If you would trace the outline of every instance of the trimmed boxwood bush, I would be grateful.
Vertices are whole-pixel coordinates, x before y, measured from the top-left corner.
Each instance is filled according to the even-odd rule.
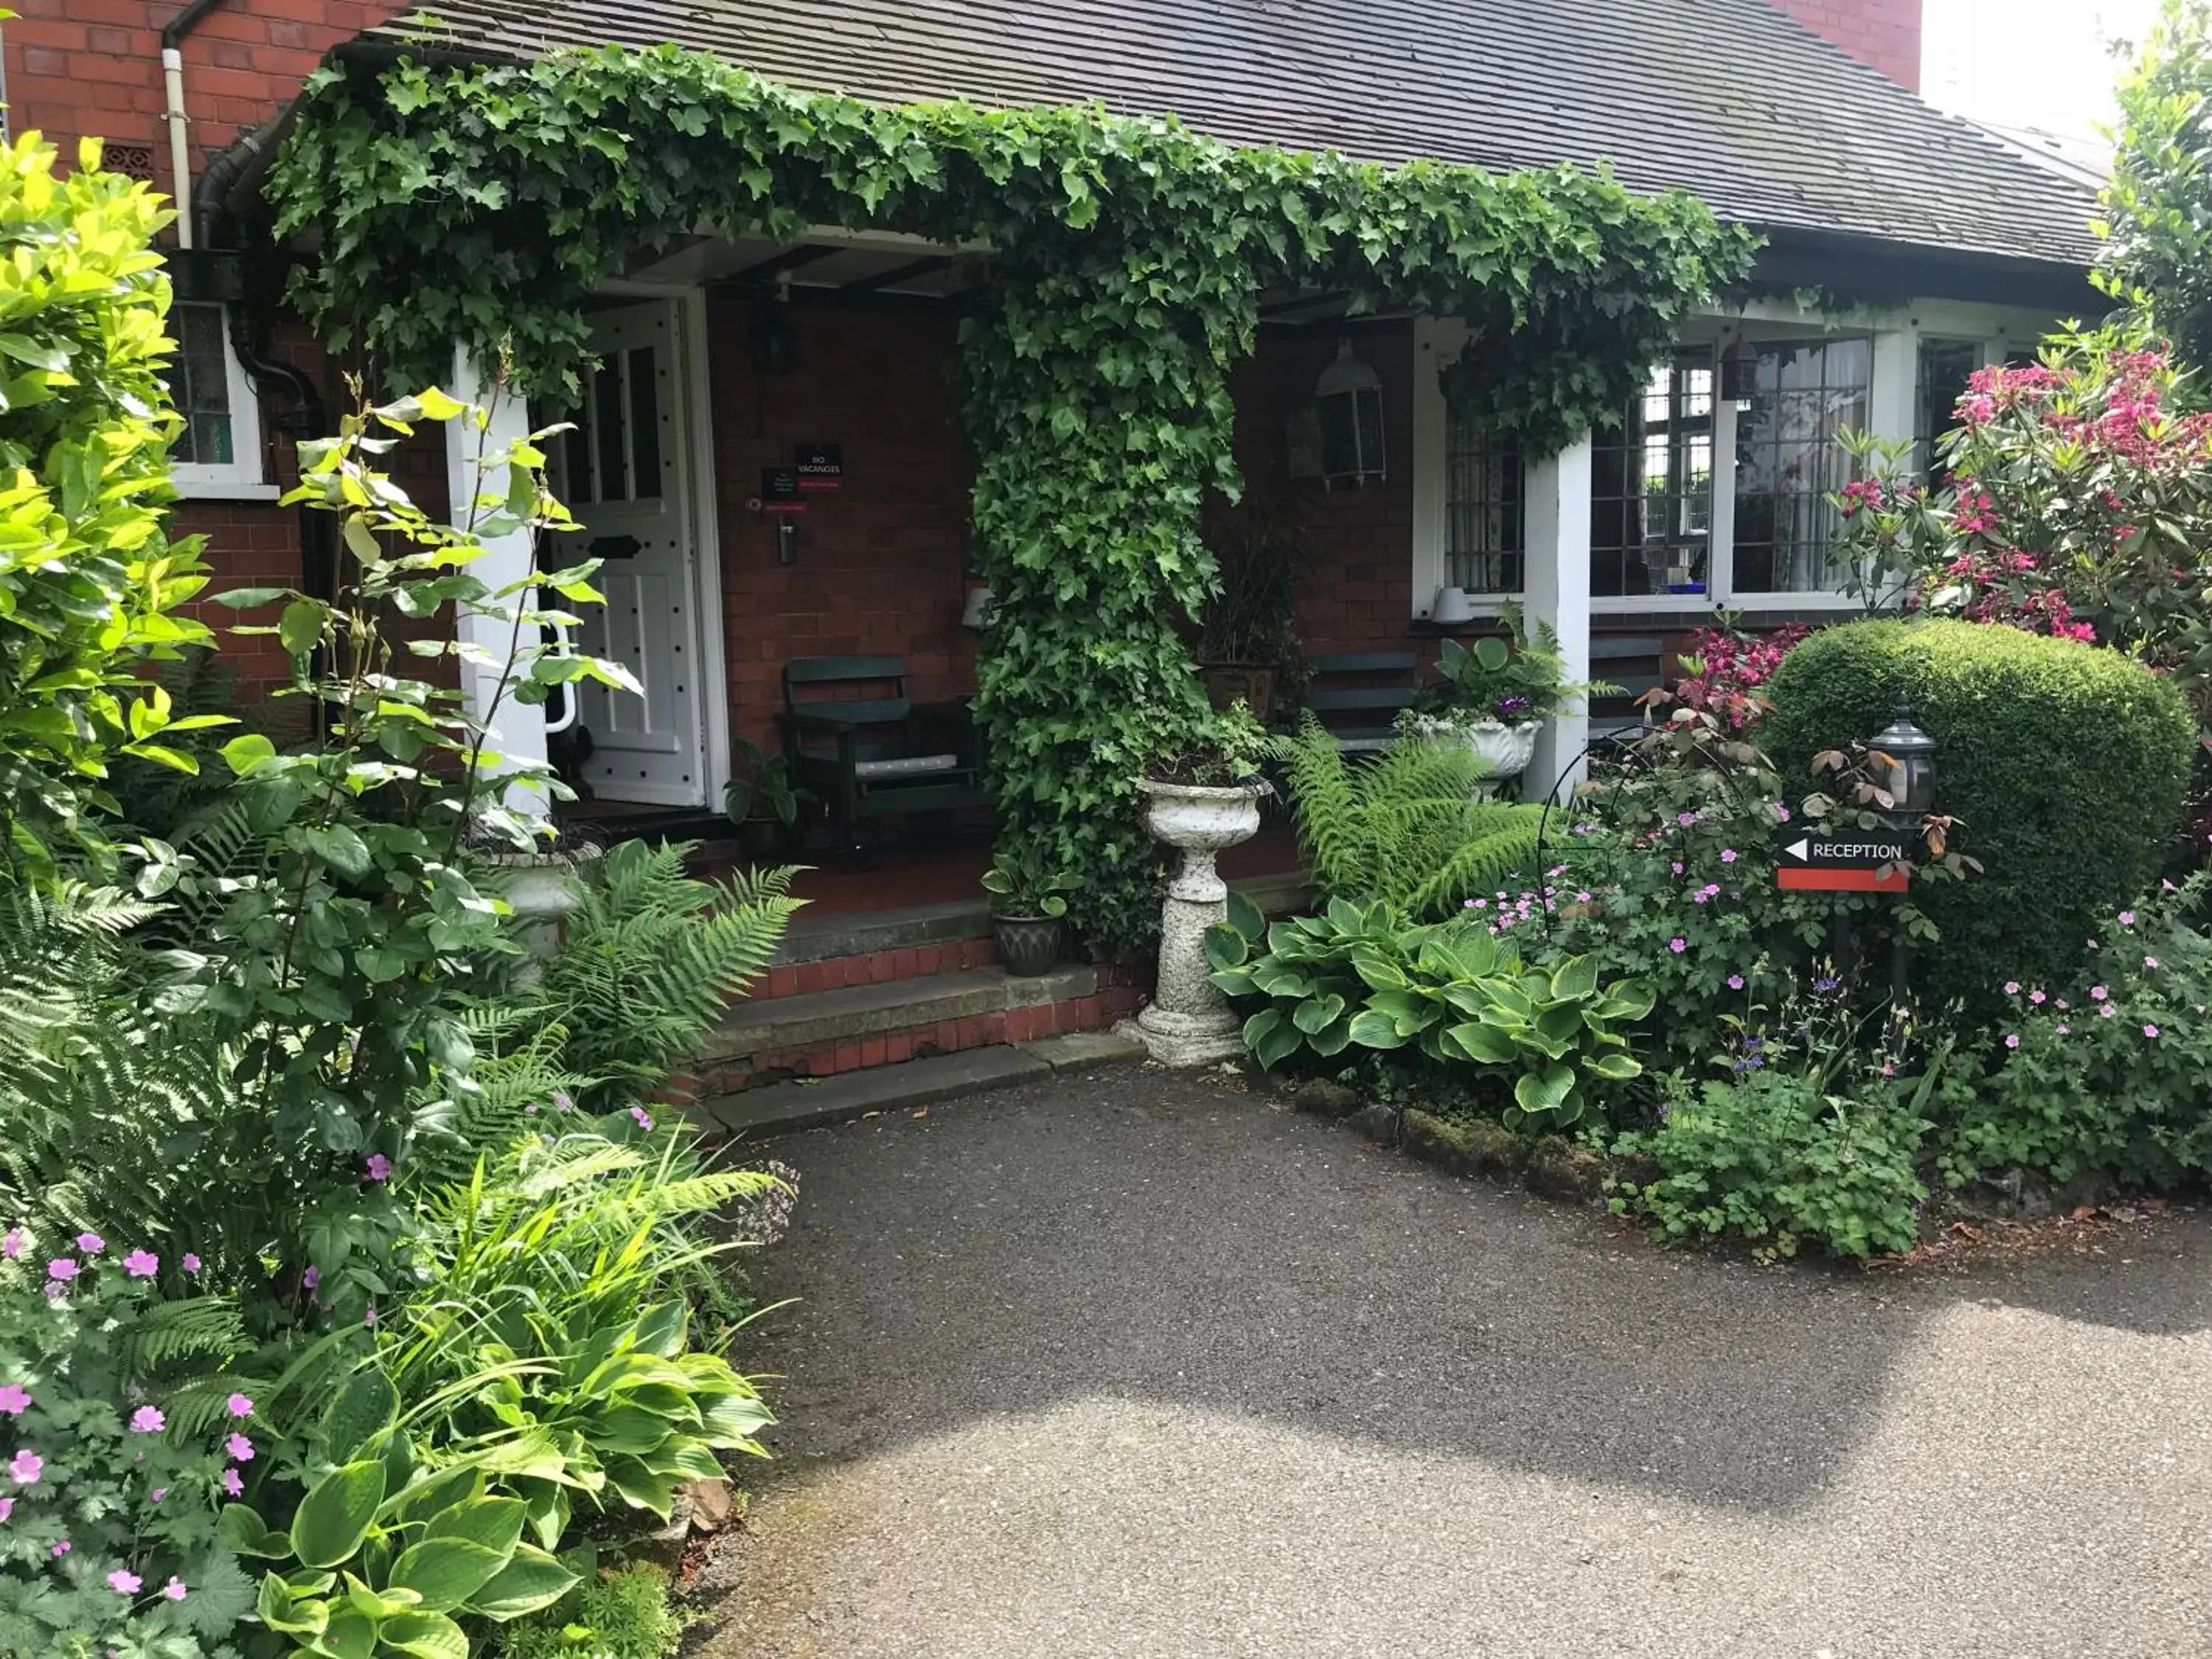
[[[2112,650],[1996,626],[1957,621],[1859,622],[1817,632],[1787,655],[1765,688],[1774,704],[1763,738],[1789,789],[1798,795],[1815,788],[1808,767],[1814,753],[1869,738],[1887,726],[1900,701],[1939,743],[1937,808],[1965,821],[1958,846],[1984,866],[1961,883],[1927,883],[1920,896],[1942,938],[1925,952],[1917,981],[1929,993],[1985,1006],[2004,982],[2062,983],[2080,963],[2100,921],[2154,885],[2180,822],[2196,727],[2179,693],[2135,659]]]

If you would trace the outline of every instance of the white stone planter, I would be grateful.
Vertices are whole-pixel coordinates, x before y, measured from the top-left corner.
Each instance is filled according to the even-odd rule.
[[[575,905],[574,877],[585,863],[599,855],[596,848],[575,853],[495,853],[482,855],[494,872],[484,884],[512,908],[520,933],[535,955],[550,956],[559,945],[563,922]]]
[[[1476,798],[1489,799],[1499,785],[1520,775],[1531,762],[1542,721],[1530,720],[1509,724],[1493,719],[1471,723],[1435,717],[1416,720],[1416,727],[1428,736],[1460,738],[1489,768],[1487,775],[1476,787]]]
[[[1144,780],[1138,784],[1147,798],[1143,823],[1154,838],[1181,854],[1180,866],[1167,888],[1163,907],[1156,999],[1133,1020],[1122,1023],[1121,1033],[1142,1042],[1154,1060],[1173,1066],[1197,1066],[1235,1057],[1243,1053],[1240,1021],[1210,979],[1204,944],[1206,928],[1225,919],[1227,889],[1213,866],[1218,852],[1248,840],[1258,831],[1262,784],[1232,787],[1188,786]]]

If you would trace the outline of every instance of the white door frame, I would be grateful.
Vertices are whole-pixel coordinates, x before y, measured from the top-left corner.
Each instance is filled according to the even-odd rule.
[[[700,619],[697,641],[701,699],[696,729],[701,749],[696,773],[705,784],[705,811],[718,811],[732,772],[731,741],[724,602],[712,418],[712,393],[707,322],[707,297],[702,285],[609,281],[597,291],[609,298],[672,301],[678,334],[681,366],[684,484],[690,498],[690,589],[695,615]]]

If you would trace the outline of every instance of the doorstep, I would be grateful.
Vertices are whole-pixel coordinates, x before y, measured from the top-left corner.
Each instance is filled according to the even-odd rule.
[[[911,1110],[1070,1071],[1143,1059],[1142,1046],[1106,1032],[1081,1032],[947,1054],[814,1080],[783,1082],[701,1102],[698,1116],[720,1129],[755,1140],[877,1114]]]

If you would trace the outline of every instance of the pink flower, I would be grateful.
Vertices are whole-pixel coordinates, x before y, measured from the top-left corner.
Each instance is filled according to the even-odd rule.
[[[80,1271],[79,1264],[70,1258],[62,1257],[51,1260],[48,1264],[48,1276],[52,1280],[64,1283],[76,1277]]]
[[[149,1279],[158,1272],[160,1259],[155,1255],[141,1249],[133,1250],[122,1260],[126,1276],[137,1279]]]
[[[254,1455],[254,1450],[251,1441],[243,1434],[233,1433],[225,1441],[225,1449],[232,1459],[240,1463],[252,1460]]]
[[[226,1409],[231,1417],[237,1419],[243,1419],[252,1416],[255,1402],[241,1393],[233,1393],[226,1401]]]
[[[0,1384],[0,1413],[19,1415],[33,1403],[33,1397],[18,1383]]]
[[[2029,993],[2029,1000],[2032,1005],[2040,1006],[2046,999],[2046,994],[2039,988]]]
[[[2147,1039],[2156,1039],[2160,1034],[2160,1028],[2154,1024],[2146,1023],[2142,1028],[2143,1034]]]
[[[182,1265],[185,1272],[189,1274],[196,1274],[201,1271],[202,1266],[201,1259],[197,1254],[186,1252],[182,1258]]]
[[[1668,948],[1672,952],[1680,955],[1686,951],[1686,940],[1679,935],[1669,939]]]
[[[2057,1010],[2063,1011],[2068,1009],[2069,1006],[2066,999],[2060,998],[2054,1000],[2054,1006]]]
[[[371,1182],[384,1182],[390,1179],[392,1170],[389,1158],[380,1152],[369,1154],[365,1162],[365,1174]]]
[[[8,1466],[8,1474],[17,1484],[26,1486],[36,1484],[40,1481],[43,1469],[43,1459],[27,1448],[16,1451]]]
[[[2056,1032],[2059,1035],[2066,1035],[2070,1033],[2070,1025],[2064,1022],[2060,1022],[2055,1027]]]
[[[2108,996],[2107,988],[2100,983],[2091,988],[2091,994],[2093,999],[2100,1002],[2107,1000]]]
[[[107,1574],[106,1581],[118,1595],[134,1595],[141,1589],[142,1579],[125,1570],[118,1569]]]
[[[3,1523],[11,1516],[15,1501],[12,1497],[0,1497],[0,1523]]]
[[[180,1578],[172,1576],[163,1588],[161,1593],[165,1598],[173,1602],[180,1601],[185,1599],[188,1592],[185,1584]]]
[[[309,1291],[314,1290],[319,1284],[320,1275],[319,1267],[311,1265],[305,1268],[301,1275],[301,1284],[303,1288]]]
[[[149,1496],[149,1504],[158,1504],[166,1496],[167,1491],[166,1487],[156,1487],[152,1490]]]
[[[2099,1012],[2101,1017],[2107,1018],[2113,1018],[2117,1013],[2117,1006],[2108,1002],[2101,1006]]]
[[[634,1106],[630,1109],[630,1114],[641,1130],[650,1132],[653,1127],[653,1121],[642,1107]]]
[[[1721,861],[1726,864],[1732,864],[1737,860],[1738,854],[1734,848],[1723,848],[1720,854]]]
[[[2146,955],[2143,959],[2143,965],[2146,969],[2157,970],[2160,965],[2154,957]]]
[[[2002,988],[2004,992],[2008,995],[2017,995],[2021,988],[2017,981],[2007,981]]]
[[[1730,990],[1740,991],[1743,989],[1746,982],[1743,975],[1740,974],[1731,974],[1726,982]]]
[[[99,1235],[88,1231],[79,1234],[76,1241],[79,1249],[88,1255],[99,1254],[105,1247],[105,1241]]]
[[[378,1323],[378,1311],[373,1305],[365,1310],[363,1322],[365,1326],[373,1328]]]
[[[151,1406],[143,1406],[134,1412],[130,1421],[130,1429],[133,1433],[148,1434],[159,1432],[167,1425],[162,1412]]]
[[[236,1468],[227,1468],[223,1473],[220,1482],[222,1489],[228,1497],[236,1498],[242,1494],[243,1484]]]
[[[2021,1039],[2017,1034],[2008,1034],[2004,1040],[2004,1045],[2008,1049],[2016,1049],[2020,1045]]]
[[[11,1227],[6,1233],[3,1238],[0,1238],[0,1255],[9,1260],[14,1260],[20,1256],[25,1245],[25,1236],[21,1227]]]
[[[2119,912],[2118,919],[2124,927],[2132,927],[2136,920],[2136,913],[2130,909]]]
[[[68,1554],[72,1547],[70,1540],[65,1538],[56,1542],[51,1547],[50,1554],[56,1559],[59,1559]]]
[[[1681,811],[1676,816],[1677,824],[1681,827],[1689,827],[1696,823],[1696,814],[1686,811]]]
[[[1673,873],[1679,875],[1683,872],[1684,866],[1681,861],[1675,860],[1671,862],[1671,870]]]

